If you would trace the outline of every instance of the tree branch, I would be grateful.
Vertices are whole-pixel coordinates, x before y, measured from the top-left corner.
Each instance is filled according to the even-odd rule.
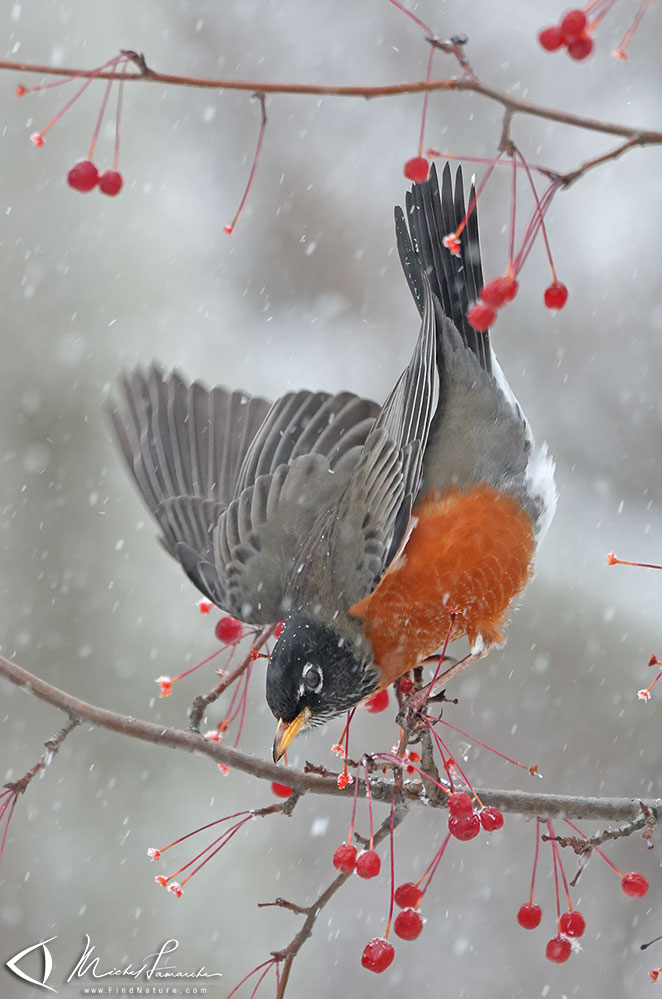
[[[349,98],[375,99],[436,92],[472,92],[501,105],[510,117],[515,114],[524,114],[576,128],[635,139],[637,145],[662,144],[662,131],[609,122],[553,108],[510,95],[470,75],[459,78],[427,80],[381,85],[327,85],[202,78],[157,72],[148,67],[142,54],[127,52],[138,69],[136,73],[126,73],[123,78],[126,82],[142,81],[165,85],[220,90],[236,90],[250,93]],[[57,67],[40,64],[1,60],[0,69],[23,73],[81,78],[113,79],[117,77],[116,70],[102,71]]]
[[[267,781],[285,782],[296,792],[348,798],[352,795],[337,786],[336,774],[321,776],[290,768],[286,769],[228,746],[208,740],[195,732],[167,727],[97,707],[51,685],[0,655],[0,676],[36,697],[67,713],[71,718],[133,738],[169,748],[198,753],[229,767]],[[514,791],[476,788],[478,795],[486,804],[495,805],[505,812],[546,819],[562,817],[590,820],[613,821],[630,821],[641,815],[642,800],[638,798],[574,796],[533,793],[519,790]],[[445,799],[436,803],[430,800],[421,781],[414,780],[405,782],[402,791],[404,798],[413,804],[424,804],[427,808],[445,806]],[[371,791],[373,800],[390,802],[393,791],[393,782],[371,777]],[[662,799],[646,799],[643,804],[655,814],[662,808]],[[358,794],[365,797],[365,786],[361,781]]]

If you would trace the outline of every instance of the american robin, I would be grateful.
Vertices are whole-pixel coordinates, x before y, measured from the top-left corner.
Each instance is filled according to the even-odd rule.
[[[456,230],[466,214],[461,167],[453,183],[446,165],[440,192],[436,169],[406,196],[406,213],[395,209],[396,238],[401,262],[422,322],[413,356],[383,406],[348,393],[292,392],[273,402],[217,387],[211,390],[154,366],[123,376],[118,403],[109,407],[120,449],[142,496],[161,528],[163,545],[181,564],[195,585],[219,607],[248,624],[265,625],[285,620],[267,667],[266,698],[278,721],[273,756],[278,760],[299,730],[327,721],[395,680],[439,650],[445,640],[468,636],[470,651],[459,666],[473,662],[503,642],[507,608],[530,580],[536,548],[550,523],[555,507],[554,467],[545,447],[536,448],[527,422],[493,354],[487,333],[476,332],[465,319],[470,303],[478,299],[483,283],[476,210],[472,211],[460,238],[459,255],[444,247],[443,236]]]

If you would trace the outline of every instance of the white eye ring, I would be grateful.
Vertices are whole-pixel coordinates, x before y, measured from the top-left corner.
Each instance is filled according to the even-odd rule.
[[[307,662],[304,667],[302,678],[302,685],[306,693],[319,693],[323,685],[323,673],[321,667]]]

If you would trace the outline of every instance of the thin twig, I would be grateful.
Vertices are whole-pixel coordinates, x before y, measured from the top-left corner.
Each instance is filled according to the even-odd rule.
[[[512,114],[524,114],[582,129],[637,140],[637,145],[662,144],[662,131],[637,127],[606,121],[553,108],[513,96],[470,75],[455,79],[425,80],[383,85],[327,85],[269,82],[195,77],[156,72],[147,66],[142,56],[132,53],[134,63],[142,67],[140,72],[125,74],[125,82],[138,81],[205,89],[246,91],[251,93],[374,99],[444,91],[472,92],[499,104]],[[0,70],[58,76],[110,78],[113,72],[60,67],[24,62],[0,60]]]
[[[22,777],[15,781],[5,783],[4,787],[18,795],[24,793],[32,779],[49,765],[53,758],[68,735],[80,722],[78,718],[70,717],[69,722],[53,737],[44,743],[46,751],[35,765],[28,770]]]

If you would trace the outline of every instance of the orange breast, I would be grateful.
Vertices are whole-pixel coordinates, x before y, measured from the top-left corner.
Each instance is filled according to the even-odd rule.
[[[534,543],[530,519],[516,499],[483,483],[465,493],[453,488],[442,496],[429,495],[419,503],[414,512],[418,521],[406,546],[403,557],[387,572],[374,592],[350,608],[351,613],[362,619],[386,685],[441,648],[449,629],[453,609],[457,612],[452,638],[466,634],[472,644],[479,633],[489,644],[502,642],[506,611],[513,598],[524,588],[531,576]]]

